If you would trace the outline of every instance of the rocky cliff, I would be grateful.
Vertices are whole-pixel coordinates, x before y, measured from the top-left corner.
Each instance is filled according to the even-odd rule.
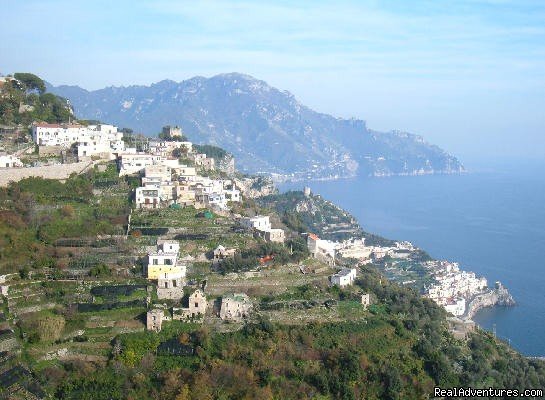
[[[477,295],[469,302],[464,319],[471,319],[480,309],[498,305],[501,306],[513,306],[517,304],[514,299],[506,287],[499,282],[497,282],[494,288],[488,290],[484,293]]]

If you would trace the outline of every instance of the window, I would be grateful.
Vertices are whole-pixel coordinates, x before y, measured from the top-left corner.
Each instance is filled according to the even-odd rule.
[[[170,259],[165,259],[165,265],[172,265],[172,260]]]
[[[153,259],[153,265],[158,265],[158,259]]]
[[[199,308],[197,307],[199,306],[197,302],[195,303],[193,304],[195,304],[195,308]]]

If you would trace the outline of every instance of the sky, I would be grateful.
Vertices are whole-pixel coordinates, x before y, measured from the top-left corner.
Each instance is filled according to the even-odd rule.
[[[208,76],[228,72],[242,72],[266,81],[277,88],[290,91],[304,104],[318,111],[341,117],[365,119],[370,129],[383,130],[399,129],[419,134],[465,160],[510,158],[545,159],[545,2],[541,0],[495,0],[303,1],[101,1],[0,0],[2,11],[0,27],[0,73],[32,72],[54,84],[75,84],[90,90],[114,85],[149,84],[165,79],[181,81],[197,75]]]

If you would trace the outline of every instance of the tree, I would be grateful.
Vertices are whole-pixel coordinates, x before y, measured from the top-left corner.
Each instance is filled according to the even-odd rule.
[[[45,83],[42,79],[35,75],[30,73],[15,73],[14,78],[21,82],[26,90],[26,91],[30,91],[35,90],[42,94],[46,91]]]

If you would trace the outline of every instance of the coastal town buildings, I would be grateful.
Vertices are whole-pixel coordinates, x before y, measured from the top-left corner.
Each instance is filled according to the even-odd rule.
[[[456,316],[460,316],[464,314],[466,310],[466,302],[473,296],[481,292],[487,288],[487,279],[480,277],[476,277],[475,273],[461,270],[458,264],[446,261],[430,261],[423,264],[430,271],[435,281],[427,290],[426,296],[445,308],[449,312]]]
[[[247,217],[241,218],[240,223],[242,226],[253,231],[256,237],[260,237],[266,241],[280,243],[284,243],[285,238],[285,234],[283,230],[278,228],[273,229],[270,220],[269,216],[258,215],[253,217]]]
[[[240,219],[240,224],[248,229],[255,229],[265,231],[272,229],[269,216],[258,215],[253,217],[245,217]]]
[[[140,173],[148,166],[157,165],[164,163],[164,161],[167,159],[159,155],[154,155],[146,153],[126,153],[126,152],[119,155],[118,159],[119,169],[119,176],[130,175]]]
[[[192,152],[192,143],[187,141],[173,141],[155,140],[151,140],[148,145],[149,151],[151,154],[165,156],[163,157],[168,157],[172,156],[175,150],[179,149],[181,154],[189,153]]]
[[[355,239],[346,240],[340,243],[337,250],[338,256],[342,258],[351,259],[365,260],[369,259],[373,251],[373,247],[365,246],[365,238]]]

